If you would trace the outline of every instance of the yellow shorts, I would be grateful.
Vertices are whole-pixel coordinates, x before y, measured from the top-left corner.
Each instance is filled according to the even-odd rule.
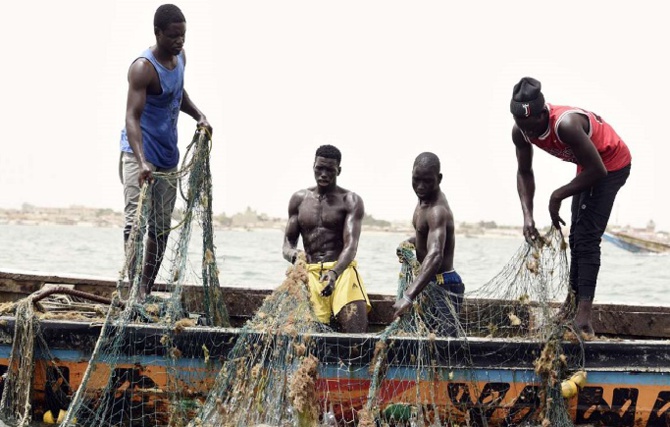
[[[337,315],[344,306],[351,302],[358,301],[365,301],[367,306],[367,311],[371,311],[371,305],[362,280],[356,268],[357,262],[353,260],[350,264],[337,278],[334,291],[330,296],[326,297],[321,296],[321,292],[327,284],[319,281],[322,272],[333,269],[337,261],[329,262],[313,264],[308,264],[309,286],[311,296],[311,300],[316,316],[321,323],[330,323],[331,315]]]

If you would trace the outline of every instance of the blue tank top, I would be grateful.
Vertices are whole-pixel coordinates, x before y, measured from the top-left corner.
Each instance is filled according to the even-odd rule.
[[[148,162],[159,168],[169,169],[177,166],[179,162],[179,151],[177,143],[178,136],[177,125],[183,94],[184,72],[185,66],[183,52],[177,56],[177,65],[172,71],[166,68],[158,62],[151,50],[147,49],[138,58],[145,58],[152,63],[158,75],[162,90],[162,94],[156,95],[147,94],[145,106],[141,116],[140,123],[143,139],[143,148],[145,157]],[[132,153],[127,137],[125,126],[121,133],[121,151]]]

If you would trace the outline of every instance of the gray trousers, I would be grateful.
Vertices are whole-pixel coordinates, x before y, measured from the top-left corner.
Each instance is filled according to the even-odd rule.
[[[147,202],[149,207],[148,213],[149,217],[147,222],[149,230],[149,236],[154,240],[167,237],[171,228],[171,219],[176,200],[177,188],[177,178],[155,177],[149,189]],[[120,163],[121,180],[123,184],[125,205],[124,210],[125,221],[124,228],[124,235],[127,239],[130,234],[136,218],[140,194],[139,177],[139,165],[134,154],[122,152]],[[153,172],[176,172],[177,167],[166,169],[156,167],[151,165]],[[145,230],[141,230],[141,234],[144,235]]]

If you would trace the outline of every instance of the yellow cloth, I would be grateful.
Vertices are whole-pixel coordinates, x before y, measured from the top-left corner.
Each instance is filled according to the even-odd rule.
[[[365,300],[368,313],[371,309],[371,305],[362,280],[356,268],[358,262],[352,261],[346,269],[337,277],[333,293],[328,297],[321,296],[321,291],[326,287],[327,283],[319,281],[321,274],[334,268],[336,261],[308,265],[309,287],[311,296],[311,300],[316,316],[321,323],[329,323],[332,314],[337,315],[344,306],[351,302]]]

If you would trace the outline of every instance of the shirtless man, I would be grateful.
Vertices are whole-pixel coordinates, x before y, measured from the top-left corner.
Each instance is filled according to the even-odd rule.
[[[453,336],[457,333],[456,321],[463,301],[464,285],[460,277],[453,267],[453,263],[455,243],[453,215],[446,198],[440,187],[442,176],[440,172],[440,160],[434,153],[425,152],[416,157],[412,172],[412,185],[418,200],[413,217],[413,224],[416,235],[407,241],[415,246],[417,259],[420,263],[420,269],[414,280],[394,305],[396,318],[408,312],[414,301],[422,292],[428,296],[430,301],[425,318],[427,326],[437,334],[443,336]]]
[[[297,244],[301,236],[308,266],[311,300],[316,316],[321,323],[329,324],[333,315],[344,333],[362,333],[367,331],[368,322],[367,313],[371,307],[363,282],[358,272],[355,257],[361,231],[361,226],[364,215],[364,205],[362,199],[355,193],[338,186],[336,181],[341,171],[341,152],[333,145],[323,145],[317,149],[313,168],[316,186],[295,192],[289,202],[287,223],[283,248],[283,258],[294,264],[298,254]]]

